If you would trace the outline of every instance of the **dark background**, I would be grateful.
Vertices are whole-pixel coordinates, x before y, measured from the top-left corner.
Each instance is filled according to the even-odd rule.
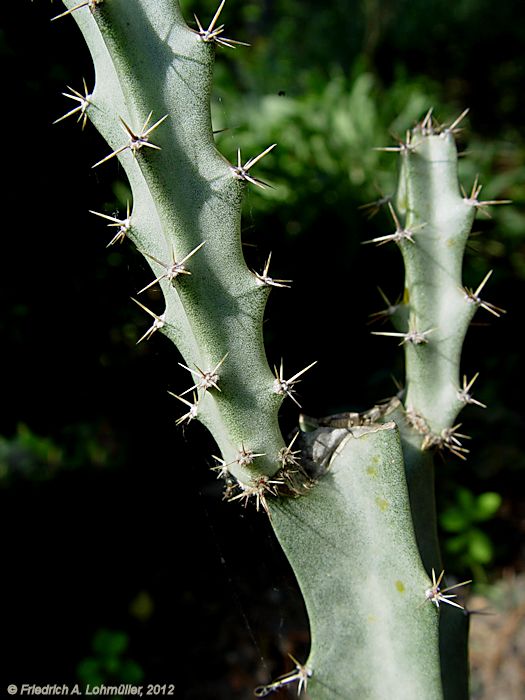
[[[0,526],[3,563],[0,588],[2,660],[0,686],[7,683],[129,682],[175,683],[178,698],[249,698],[254,685],[284,671],[288,652],[304,659],[308,646],[308,628],[295,583],[263,514],[221,501],[221,486],[210,471],[214,442],[201,426],[175,427],[180,408],[166,390],[178,391],[183,380],[176,350],[160,334],[136,346],[150,322],[129,299],[149,279],[146,265],[129,244],[107,249],[108,229],[87,210],[124,213],[127,191],[119,166],[90,170],[107,149],[89,123],[83,133],[73,118],[52,127],[53,120],[74,106],[59,93],[94,81],[89,55],[71,17],[50,24],[61,3],[18,1],[3,9],[0,33],[3,87],[2,131],[3,195],[1,317],[3,368],[0,434]],[[479,311],[465,347],[464,372],[480,372],[476,396],[490,408],[465,410],[462,429],[473,436],[469,461],[449,459],[438,464],[438,491],[447,566],[457,574],[490,585],[502,577],[524,570],[522,311],[525,274],[524,147],[524,81],[525,9],[521,3],[455,2],[411,0],[314,3],[309,0],[229,0],[223,14],[232,37],[251,42],[251,49],[218,50],[214,122],[230,129],[217,137],[219,148],[232,160],[238,143],[251,155],[275,141],[280,145],[260,170],[276,191],[247,193],[244,223],[247,261],[257,267],[273,249],[274,276],[294,279],[293,289],[273,292],[265,326],[269,361],[299,368],[318,358],[319,364],[300,385],[304,411],[315,416],[346,409],[361,410],[394,392],[391,374],[402,380],[402,357],[394,342],[369,336],[368,315],[381,307],[378,284],[394,299],[403,287],[398,251],[359,244],[390,229],[384,213],[368,221],[357,207],[395,186],[395,157],[371,150],[390,143],[433,105],[438,119],[451,122],[467,105],[471,109],[459,146],[469,154],[460,164],[466,189],[480,172],[486,198],[512,198],[512,207],[494,208],[491,219],[480,217],[465,260],[465,283],[475,287],[489,269],[494,269],[486,297],[508,311],[500,320]],[[214,13],[214,2],[183,3],[189,22],[195,9],[204,23]],[[293,404],[282,411],[283,428],[289,430],[298,416]]]

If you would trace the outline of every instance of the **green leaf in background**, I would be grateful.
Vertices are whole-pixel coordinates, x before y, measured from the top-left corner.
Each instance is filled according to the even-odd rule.
[[[128,638],[125,633],[112,631],[105,629],[101,629],[96,634],[93,640],[92,647],[95,653],[102,657],[107,657],[120,656],[127,649],[128,643]]]
[[[500,508],[502,501],[501,495],[495,492],[488,492],[481,494],[477,497],[475,511],[475,519],[478,521],[484,521],[493,517]]]
[[[138,683],[143,679],[144,673],[140,665],[132,659],[123,658],[129,643],[129,637],[125,632],[111,630],[103,628],[97,631],[92,641],[92,648],[95,656],[83,659],[77,666],[77,674],[80,680],[87,684],[98,685],[107,682],[130,683]]]
[[[456,502],[443,510],[439,519],[441,527],[447,533],[458,533],[446,539],[445,546],[446,551],[459,559],[461,565],[474,569],[490,564],[494,556],[494,547],[488,534],[474,524],[481,522],[487,522],[495,516],[501,505],[502,500],[501,495],[495,492],[487,492],[477,495],[464,488],[458,488],[455,493]]]
[[[470,531],[469,535],[468,552],[473,561],[485,565],[490,563],[493,557],[494,552],[492,543],[489,537],[479,529],[475,528]]]

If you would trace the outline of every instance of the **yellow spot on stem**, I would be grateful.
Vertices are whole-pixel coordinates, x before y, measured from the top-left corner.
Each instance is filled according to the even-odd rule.
[[[389,506],[389,505],[388,501],[380,497],[376,497],[376,503],[382,512],[385,512]]]
[[[368,468],[367,466],[366,472],[369,476],[374,478],[377,477],[377,472],[378,474],[377,468],[373,466],[369,466]]]
[[[398,592],[402,593],[405,591],[405,587],[402,581],[398,580],[396,580],[395,585]]]

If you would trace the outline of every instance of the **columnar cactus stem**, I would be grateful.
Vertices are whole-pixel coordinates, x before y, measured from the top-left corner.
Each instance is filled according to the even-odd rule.
[[[478,201],[479,188],[469,197],[461,194],[457,174],[457,152],[453,133],[457,124],[447,128],[434,128],[430,113],[418,127],[411,132],[404,147],[400,149],[401,167],[396,207],[405,224],[401,226],[393,209],[396,225],[397,242],[402,253],[405,266],[405,290],[402,302],[391,314],[394,324],[401,328],[406,362],[406,392],[405,405],[413,425],[422,435],[424,448],[435,446],[446,448],[461,457],[468,451],[463,445],[455,419],[468,400],[460,382],[460,361],[463,342],[469,325],[478,307],[483,305],[497,315],[500,310],[478,299],[485,280],[475,292],[465,289],[462,282],[462,264],[464,250],[477,210],[488,203]],[[401,239],[399,229],[406,233]],[[417,232],[413,238],[407,234]]]
[[[412,514],[418,546],[428,574],[440,563],[433,492],[434,466],[425,451],[432,448],[445,449],[461,459],[468,453],[457,417],[461,409],[470,402],[485,407],[470,394],[474,380],[460,379],[461,350],[468,327],[477,309],[481,306],[497,317],[504,311],[480,298],[480,293],[489,278],[489,272],[475,291],[465,288],[462,282],[462,266],[464,250],[477,210],[498,201],[479,201],[480,188],[476,180],[469,197],[460,189],[457,174],[457,152],[453,133],[466,110],[450,127],[435,127],[430,111],[416,128],[407,134],[406,142],[391,150],[399,151],[401,165],[396,202],[397,210],[388,202],[396,229],[394,233],[374,240],[378,244],[394,239],[401,251],[405,267],[405,288],[401,301],[394,306],[389,303],[383,315],[391,318],[399,332],[378,334],[400,337],[405,350],[406,373],[405,414],[394,417],[402,434]],[[464,698],[468,694],[466,644],[469,617],[447,609],[440,624],[440,642],[443,685],[446,699]]]
[[[406,405],[408,410],[423,418],[434,435],[439,435],[454,424],[455,417],[463,405],[458,398],[460,357],[463,341],[476,307],[468,302],[462,287],[462,265],[463,253],[477,209],[460,195],[457,177],[457,154],[453,136],[448,130],[438,134],[426,134],[416,131],[411,139],[410,148],[402,153],[401,187],[398,198],[398,207],[405,216],[407,228],[420,227],[416,245],[406,243],[401,246],[406,274],[404,302],[409,310],[409,319],[419,331],[428,334],[428,343],[405,343],[407,383]]]
[[[155,279],[136,293],[143,293],[155,283],[160,283],[167,307],[157,328],[176,342],[193,377],[193,386],[199,394],[198,417],[214,434],[231,474],[249,487],[254,477],[276,473],[280,467],[279,454],[285,446],[276,416],[284,395],[274,391],[274,377],[267,363],[262,340],[262,318],[270,284],[264,284],[247,267],[243,258],[240,235],[240,214],[243,190],[247,184],[261,182],[251,174],[253,167],[273,146],[243,165],[231,166],[215,148],[209,106],[214,49],[213,32],[204,36],[188,28],[175,1],[142,3],[137,0],[113,0],[91,7],[65,2],[80,27],[93,54],[97,78],[95,87],[82,114],[90,117],[113,150],[95,164],[101,168],[117,157],[127,173],[133,191],[133,208],[126,233],[149,260]],[[238,458],[243,445],[257,456],[252,460]],[[207,384],[195,377],[212,372],[217,376]]]
[[[329,472],[306,498],[282,500],[271,507],[273,525],[301,585],[311,623],[312,649],[305,666],[312,671],[307,693],[317,700],[332,700],[336,698],[384,699],[389,697],[416,700],[437,700],[443,698],[439,671],[438,612],[425,593],[432,585],[422,565],[414,535],[405,479],[401,443],[394,422],[379,426],[357,427],[343,437],[333,456]]]
[[[183,356],[176,369],[188,384],[171,395],[184,405],[178,424],[198,419],[209,428],[220,449],[214,469],[227,482],[226,497],[266,512],[303,589],[312,629],[312,650],[305,665],[296,660],[293,672],[255,690],[259,698],[294,682],[314,700],[403,698],[407,700],[463,700],[466,696],[466,673],[449,672],[463,655],[448,637],[452,630],[464,648],[465,624],[441,608],[459,607],[443,578],[437,539],[431,447],[447,448],[461,458],[466,452],[456,418],[463,405],[480,403],[470,394],[475,378],[460,382],[460,354],[468,324],[479,306],[497,316],[502,311],[479,297],[490,275],[474,290],[464,288],[461,278],[463,252],[476,211],[489,202],[480,202],[477,182],[470,196],[461,195],[457,180],[457,156],[453,136],[458,120],[449,128],[435,129],[430,113],[394,150],[401,155],[401,173],[395,206],[386,198],[396,230],[372,240],[379,245],[394,241],[401,249],[407,273],[403,298],[376,316],[390,317],[398,330],[378,333],[398,338],[405,351],[408,381],[403,404],[397,399],[361,414],[347,414],[311,421],[315,430],[285,442],[278,425],[278,410],[285,397],[297,403],[294,387],[316,363],[285,374],[283,361],[271,373],[261,336],[264,309],[271,287],[288,288],[290,281],[269,276],[270,255],[261,273],[248,269],[241,248],[240,222],[243,193],[247,186],[267,187],[253,172],[275,144],[244,162],[239,150],[236,164],[229,163],[215,147],[210,112],[211,79],[216,45],[231,49],[242,42],[225,38],[219,21],[223,0],[207,28],[197,19],[197,30],[187,26],[176,0],[63,0],[67,9],[54,19],[73,17],[81,29],[93,57],[97,79],[93,91],[63,93],[79,104],[65,115],[93,122],[111,148],[92,167],[110,167],[118,159],[129,180],[134,201],[123,219],[93,211],[118,230],[109,245],[128,240],[135,244],[153,271],[134,302],[154,321],[137,342],[149,339],[157,330],[173,340]],[[159,284],[165,299],[165,310],[157,315],[147,307],[147,291]]]

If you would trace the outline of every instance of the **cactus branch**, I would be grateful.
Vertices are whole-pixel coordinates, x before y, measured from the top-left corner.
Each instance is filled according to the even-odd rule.
[[[407,700],[443,700],[438,665],[438,611],[434,606],[422,607],[421,600],[432,584],[422,565],[413,532],[399,435],[393,422],[381,426],[357,427],[340,440],[324,478],[303,498],[269,501],[273,527],[295,571],[305,599],[311,625],[312,647],[305,666],[311,673],[307,693],[316,700],[352,697],[382,699],[386,695]],[[318,440],[324,439],[325,432],[317,432]],[[327,429],[335,437],[339,429]],[[402,540],[403,548],[394,546]]]

